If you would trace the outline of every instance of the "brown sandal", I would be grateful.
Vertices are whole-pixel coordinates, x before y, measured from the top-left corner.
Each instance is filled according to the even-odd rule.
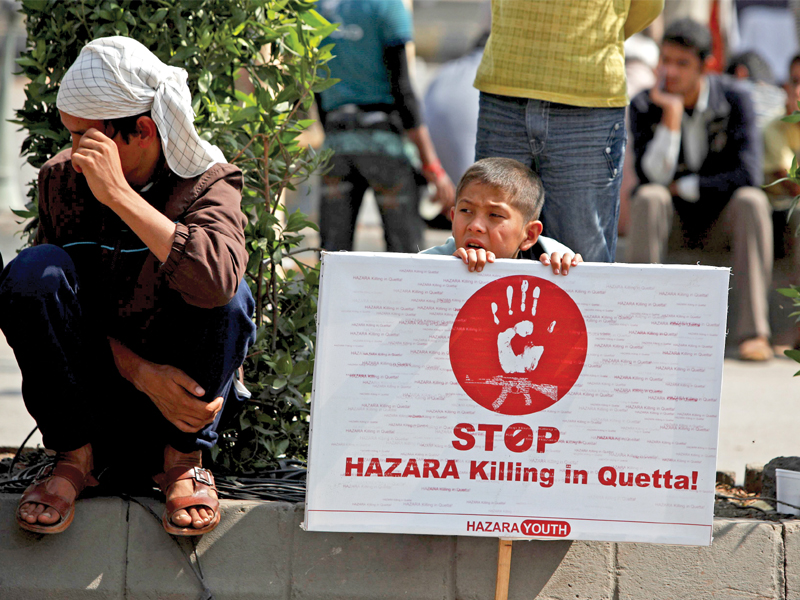
[[[24,492],[18,504],[16,512],[16,521],[21,528],[32,532],[44,534],[54,534],[62,532],[67,529],[74,519],[74,501],[70,502],[58,495],[46,491],[44,485],[51,477],[60,477],[67,480],[76,490],[76,500],[85,487],[98,485],[97,480],[89,473],[85,473],[75,466],[64,461],[60,461],[46,466],[38,474],[35,481]],[[60,520],[50,525],[39,523],[30,523],[20,516],[20,508],[27,503],[41,504],[49,507],[58,512]]]
[[[172,535],[183,536],[198,536],[212,531],[220,522],[219,501],[209,494],[209,490],[217,491],[213,476],[209,470],[196,466],[192,467],[178,466],[153,478],[166,496],[169,489],[176,481],[190,479],[194,480],[194,491],[192,495],[180,497],[167,501],[165,511],[162,518],[162,524],[166,532]],[[213,511],[214,517],[209,524],[201,528],[176,526],[172,521],[174,513],[182,509],[187,509],[192,507],[203,508]]]

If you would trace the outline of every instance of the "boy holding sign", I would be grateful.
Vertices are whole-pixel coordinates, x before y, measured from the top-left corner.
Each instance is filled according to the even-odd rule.
[[[483,270],[484,266],[498,258],[526,258],[533,259],[537,256],[543,265],[552,265],[554,274],[568,275],[570,267],[583,262],[582,257],[554,240],[540,235],[542,231],[542,223],[538,220],[544,201],[544,193],[541,180],[532,170],[516,160],[504,158],[486,158],[475,163],[463,175],[457,187],[455,207],[451,208],[452,235],[445,244],[421,252],[426,254],[451,255],[461,258],[470,272]]]

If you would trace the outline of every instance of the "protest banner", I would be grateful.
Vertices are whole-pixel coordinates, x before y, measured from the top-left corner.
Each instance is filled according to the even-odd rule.
[[[719,410],[729,269],[693,266],[583,264],[561,277],[534,261],[502,260],[472,274],[457,258],[404,254],[323,253],[313,394],[305,526],[306,530],[488,536],[515,539],[569,539],[707,545],[711,543]]]

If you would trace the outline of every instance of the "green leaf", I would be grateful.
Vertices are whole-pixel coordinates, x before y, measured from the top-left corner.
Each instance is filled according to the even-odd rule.
[[[288,216],[286,226],[284,227],[284,231],[289,232],[293,232],[298,231],[302,229],[311,225],[311,222],[309,222],[304,214],[298,211],[297,211]]]
[[[259,263],[263,260],[263,251],[260,249],[256,249],[255,251],[251,252],[246,269],[247,272],[257,271]]]
[[[290,376],[293,371],[293,364],[290,356],[283,354],[276,362],[276,371],[281,375],[286,376]]]
[[[240,110],[236,111],[232,119],[232,123],[237,123],[244,120],[251,121],[261,118],[261,108],[257,106],[249,106]]]
[[[800,122],[800,112],[796,111],[790,115],[784,116],[781,120],[785,122],[792,123],[796,123]]]
[[[19,217],[26,219],[34,218],[38,215],[38,211],[33,210],[15,209],[11,209],[12,213]]]
[[[292,373],[292,377],[303,376],[308,374],[310,370],[311,366],[310,361],[302,360],[297,362],[294,366]]]
[[[198,88],[200,92],[204,94],[208,92],[212,82],[213,78],[211,72],[207,70],[203,70],[197,82]]]
[[[275,432],[268,430],[263,427],[259,425],[252,425],[253,429],[257,431],[263,435],[269,438],[274,436]]]
[[[22,66],[25,66],[41,68],[38,61],[37,61],[32,58],[25,56],[16,59],[16,63]]]
[[[797,362],[800,362],[800,350],[789,349],[791,350],[785,350],[783,354]]]
[[[257,418],[259,422],[268,424],[269,425],[273,425],[275,424],[275,420],[271,417],[268,415],[262,413],[260,414],[259,414]]]
[[[334,78],[327,78],[329,79],[322,80],[314,84],[311,90],[315,93],[319,93],[329,88],[341,80]]]
[[[284,455],[289,446],[289,440],[282,440],[276,444],[275,450],[275,454],[279,457]]]
[[[25,9],[31,12],[44,12],[47,8],[48,0],[23,0],[22,4]]]
[[[800,298],[800,291],[794,287],[788,288],[779,288],[775,291],[787,297],[794,298]]]
[[[339,23],[333,23],[321,27],[314,32],[314,36],[319,40],[326,38],[332,34],[339,27]]]
[[[163,21],[166,17],[168,13],[168,9],[163,7],[157,9],[148,20],[148,22],[155,23],[157,24]]]

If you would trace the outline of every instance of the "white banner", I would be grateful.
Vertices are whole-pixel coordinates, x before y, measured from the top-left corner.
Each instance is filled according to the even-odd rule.
[[[582,264],[563,277],[534,261],[502,260],[475,274],[453,257],[374,253],[323,253],[314,381],[305,528],[314,531],[376,532],[622,541],[707,545],[711,543],[719,413],[729,269],[692,266]]]

